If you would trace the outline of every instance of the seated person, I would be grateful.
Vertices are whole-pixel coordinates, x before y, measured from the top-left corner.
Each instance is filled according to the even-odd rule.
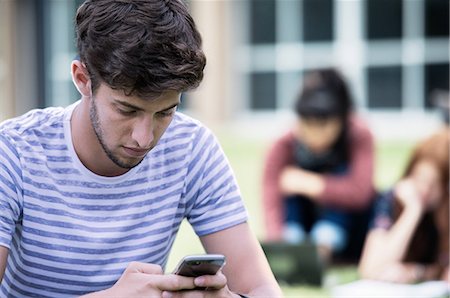
[[[199,121],[177,111],[182,93],[198,86],[202,80],[206,59],[201,46],[201,36],[183,0],[102,0],[85,0],[77,10],[75,28],[79,59],[71,62],[70,68],[73,82],[82,99],[66,107],[51,107],[34,110],[0,123],[0,297],[133,297],[281,297],[282,293],[272,273],[261,248],[247,221],[247,213],[231,168],[215,136]],[[185,218],[189,221],[206,253],[224,254],[228,264],[215,274],[193,277],[163,273],[179,227]]]
[[[302,91],[295,104],[295,111],[298,117],[293,128],[274,143],[267,155],[263,177],[263,197],[267,235],[267,241],[285,241],[296,243],[303,242],[307,235],[318,245],[320,254],[327,262],[333,253],[338,253],[347,246],[352,226],[352,212],[366,210],[374,197],[373,176],[374,149],[373,138],[366,124],[352,112],[353,103],[347,86],[342,76],[334,69],[314,70],[306,75]],[[365,234],[360,238],[364,239]]]
[[[448,280],[449,248],[449,148],[450,130],[445,128],[418,145],[414,151],[402,179],[395,184],[393,188],[378,200],[375,205],[375,215],[372,228],[368,235],[359,267],[360,274],[362,278],[404,283],[413,283],[425,280],[437,279],[441,277]]]

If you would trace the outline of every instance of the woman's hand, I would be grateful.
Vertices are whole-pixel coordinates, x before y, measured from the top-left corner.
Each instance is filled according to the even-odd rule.
[[[302,170],[292,166],[291,166],[284,168],[283,171],[282,170],[279,181],[280,188],[283,193],[289,195],[293,194],[297,194],[300,188],[299,184],[302,184]]]
[[[324,181],[321,175],[316,173],[311,172],[297,167],[291,166],[287,166],[281,173],[279,180],[280,189],[284,194],[289,195],[301,195],[305,196],[311,200],[317,201],[318,197],[323,191],[325,187]]]
[[[425,208],[424,201],[421,197],[419,192],[414,184],[413,179],[407,178],[402,180],[397,183],[394,189],[394,194],[398,199],[401,205],[406,209],[411,209],[418,210],[422,213]]]

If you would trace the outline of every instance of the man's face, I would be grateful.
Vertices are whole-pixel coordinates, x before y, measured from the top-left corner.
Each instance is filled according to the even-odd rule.
[[[129,169],[134,167],[140,163],[151,149],[154,148],[173,118],[177,106],[180,102],[180,93],[175,91],[169,91],[162,93],[159,97],[151,99],[143,99],[133,96],[128,96],[122,91],[112,89],[105,84],[101,84],[93,96],[90,102],[90,119],[96,135],[105,153],[114,164],[122,168]]]

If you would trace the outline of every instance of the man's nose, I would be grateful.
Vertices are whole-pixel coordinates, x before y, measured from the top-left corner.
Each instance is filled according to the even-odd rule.
[[[149,148],[154,138],[153,127],[153,121],[152,117],[148,116],[149,117],[143,117],[137,120],[133,128],[132,137],[137,143],[140,149],[141,148]]]

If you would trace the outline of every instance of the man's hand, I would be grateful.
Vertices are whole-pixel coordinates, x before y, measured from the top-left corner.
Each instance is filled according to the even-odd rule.
[[[113,287],[103,291],[89,294],[83,297],[87,298],[104,297],[163,297],[167,298],[172,297],[239,297],[230,291],[227,286],[227,280],[221,271],[214,275],[206,275],[195,278],[172,274],[164,274],[161,266],[157,265],[138,262],[131,262],[120,278]],[[205,290],[199,289],[200,288],[205,288]]]
[[[103,291],[90,294],[82,297],[161,297],[164,290],[165,291],[171,291],[190,290],[196,288],[194,282],[194,278],[181,276],[172,274],[164,275],[161,266],[157,265],[138,262],[131,262],[120,278],[113,287]]]
[[[224,274],[220,271],[215,275],[207,275],[198,277],[194,279],[195,286],[199,288],[203,288],[203,290],[173,291],[164,291],[162,297],[165,298],[175,298],[202,297],[240,297],[236,294],[232,293],[229,289],[227,285],[227,280]]]

